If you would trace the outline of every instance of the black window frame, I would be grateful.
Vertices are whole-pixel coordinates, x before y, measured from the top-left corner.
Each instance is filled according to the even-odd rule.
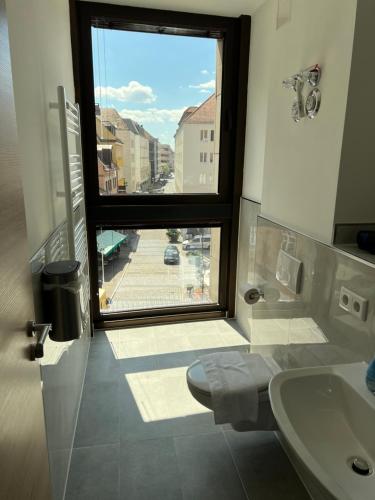
[[[151,320],[165,322],[172,320],[227,316],[232,318],[235,313],[235,294],[238,228],[245,141],[247,90],[251,19],[248,15],[235,18],[123,6],[70,0],[74,74],[76,94],[81,110],[82,140],[91,280],[91,292],[94,322],[96,327],[116,327],[134,322],[145,323]],[[201,194],[197,193],[102,196],[99,192],[97,169],[93,170],[86,165],[96,165],[96,132],[91,30],[93,25],[105,28],[122,29],[146,32],[217,38],[224,36],[220,137],[218,194]],[[200,227],[221,227],[219,305],[210,305],[129,311],[121,313],[101,314],[99,306],[96,237],[97,226],[133,228]]]

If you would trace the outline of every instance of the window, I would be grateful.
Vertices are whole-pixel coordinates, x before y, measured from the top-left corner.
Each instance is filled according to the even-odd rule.
[[[103,147],[99,145],[98,146],[98,156],[99,158],[106,166],[110,166],[112,162],[112,154],[111,147]]]
[[[110,193],[117,196],[201,193],[202,189],[199,180],[199,166],[195,161],[195,152],[198,142],[209,143],[215,123],[220,124],[221,88],[221,54],[223,46],[223,37],[171,36],[110,28],[94,22],[91,29],[94,88],[94,101],[96,113],[96,137],[98,150],[112,149],[112,162],[118,171],[119,178],[126,179],[126,189]],[[219,188],[216,175],[216,183],[206,184],[204,193],[217,194]],[[100,169],[99,159],[107,164],[98,153],[98,176]],[[177,184],[171,173],[176,174],[180,180]],[[155,59],[155,49],[159,57]]]
[[[237,226],[241,190],[246,110],[247,66],[249,59],[249,19],[246,15],[239,18],[219,17],[87,2],[75,2],[79,56],[75,61],[81,112],[85,186],[90,254],[91,293],[96,327],[117,324],[131,319],[173,316],[183,313],[202,318],[234,314]],[[172,240],[176,230],[179,235],[177,242]]]
[[[201,130],[200,133],[200,137],[201,141],[207,141],[208,139],[208,130]]]
[[[205,185],[206,183],[206,178],[207,180],[206,173],[201,173],[199,177],[199,181],[201,185]]]
[[[218,296],[220,252],[220,228],[210,227],[194,227],[155,229],[143,229],[109,228],[99,227],[96,232],[97,250],[98,293],[100,300],[100,309],[102,314],[109,314],[115,312],[192,305],[218,304]]]
[[[207,161],[207,153],[205,152],[201,152],[200,155],[200,162],[202,163],[206,163]]]

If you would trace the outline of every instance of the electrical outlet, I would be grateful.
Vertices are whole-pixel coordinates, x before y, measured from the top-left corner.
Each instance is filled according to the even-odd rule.
[[[349,312],[351,311],[352,303],[351,293],[347,288],[343,287],[341,287],[340,292],[339,303],[339,307]]]
[[[368,304],[368,300],[353,292],[345,287],[341,287],[340,292],[339,303],[339,307],[341,308],[363,321],[366,321],[367,316]]]
[[[352,308],[351,313],[363,321],[366,321],[367,318],[368,300],[354,293],[352,293]]]

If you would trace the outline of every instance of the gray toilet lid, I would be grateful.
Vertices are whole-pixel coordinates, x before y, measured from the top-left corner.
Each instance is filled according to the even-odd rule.
[[[188,368],[187,372],[187,376],[188,382],[202,392],[210,394],[209,384],[203,366],[199,360],[197,360]]]
[[[200,391],[208,395],[211,394],[206,374],[204,370],[203,366],[199,360],[197,360],[188,368],[187,373],[187,379],[189,384],[193,386]],[[267,391],[272,374],[276,373],[279,371],[278,367],[274,361],[272,360],[275,366],[269,362],[265,359],[263,359],[265,364],[269,367],[269,375],[267,376],[266,374],[268,370],[263,370],[255,376],[256,380],[253,382],[258,386],[258,392]],[[250,352],[249,354],[244,354],[247,356],[253,356]]]

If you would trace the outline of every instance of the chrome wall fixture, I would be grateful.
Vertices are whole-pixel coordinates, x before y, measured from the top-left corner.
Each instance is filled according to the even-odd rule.
[[[311,119],[315,118],[319,110],[321,101],[321,93],[317,86],[319,84],[321,76],[321,70],[320,65],[316,64],[288,78],[283,81],[283,87],[294,90],[297,93],[292,105],[291,112],[292,119],[296,122],[299,122],[302,118],[307,117]],[[305,85],[312,87],[306,96],[303,92]]]

